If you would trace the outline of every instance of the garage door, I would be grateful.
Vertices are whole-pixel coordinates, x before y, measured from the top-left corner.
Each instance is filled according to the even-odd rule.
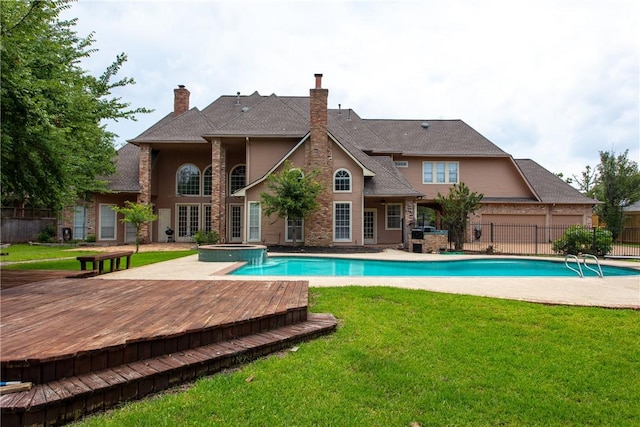
[[[549,232],[551,241],[557,240],[563,235],[565,230],[571,225],[582,225],[583,221],[582,215],[554,215],[551,219],[551,227]]]
[[[488,239],[495,243],[504,242],[516,242],[527,243],[546,240],[544,238],[545,232],[544,228],[545,224],[545,215],[482,215],[483,233],[483,238]],[[490,229],[486,230],[487,226]]]

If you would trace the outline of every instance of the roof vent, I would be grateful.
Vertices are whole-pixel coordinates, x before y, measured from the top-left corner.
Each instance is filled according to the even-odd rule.
[[[421,125],[422,128],[427,129],[429,128],[429,123],[427,122],[422,122]]]
[[[236,105],[240,105],[240,96],[241,94],[238,90],[236,100]]]
[[[242,107],[241,111],[244,113],[248,111],[249,111],[249,107],[245,106],[243,107]]]

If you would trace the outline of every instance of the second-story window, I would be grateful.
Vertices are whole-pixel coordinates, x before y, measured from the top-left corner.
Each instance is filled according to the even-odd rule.
[[[176,193],[180,195],[200,195],[200,171],[198,167],[192,164],[187,164],[179,167],[176,179]]]
[[[230,177],[230,194],[232,194],[236,191],[246,186],[246,165],[238,165],[231,170]]]
[[[335,172],[334,177],[334,192],[351,192],[351,176],[349,172],[345,169],[340,169]]]

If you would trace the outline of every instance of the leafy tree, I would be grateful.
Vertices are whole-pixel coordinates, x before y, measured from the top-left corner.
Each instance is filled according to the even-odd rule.
[[[603,203],[596,207],[596,213],[605,221],[615,240],[622,231],[624,224],[623,208],[640,200],[640,174],[637,163],[628,159],[628,149],[622,154],[616,156],[614,152],[600,152],[600,163],[597,168],[599,179],[594,189],[595,197]]]
[[[70,1],[15,0],[11,1],[0,1],[1,69],[1,138],[2,148],[1,181],[3,202],[27,206],[59,209],[76,199],[92,192],[106,189],[104,177],[113,172],[114,142],[115,135],[107,130],[100,122],[107,119],[135,119],[135,114],[150,112],[143,108],[132,109],[119,98],[111,96],[112,89],[135,83],[130,77],[112,81],[127,58],[125,54],[120,54],[101,76],[93,77],[80,67],[80,61],[92,55],[93,33],[83,39],[73,30],[77,20],[61,20],[59,16],[62,10],[70,8]]]
[[[442,207],[442,222],[451,234],[451,240],[454,242],[455,250],[462,250],[463,248],[465,233],[469,215],[473,214],[478,208],[483,197],[482,193],[471,192],[465,183],[456,184],[451,187],[447,196],[443,196],[439,192],[436,198],[436,202]]]
[[[124,223],[128,223],[134,226],[136,230],[136,253],[138,252],[141,239],[140,233],[142,226],[146,223],[157,220],[158,216],[154,214],[152,205],[145,203],[137,203],[126,201],[125,203],[125,207],[114,207],[113,209],[118,213],[122,214],[124,217],[121,221]]]
[[[261,199],[264,209],[265,215],[270,216],[274,214],[283,219],[293,221],[294,225],[298,221],[306,218],[308,215],[319,207],[317,197],[323,188],[321,184],[314,179],[319,174],[319,170],[314,170],[304,175],[301,169],[293,167],[292,162],[286,161],[282,172],[272,174],[267,178],[266,186],[271,192],[261,192]],[[294,247],[296,245],[297,239],[296,227],[293,227],[293,234],[292,238]]]
[[[580,177],[573,175],[573,181],[568,183],[576,182],[579,190],[589,197],[595,197],[594,190],[598,178],[596,170],[591,168],[591,166],[587,165],[582,173]]]

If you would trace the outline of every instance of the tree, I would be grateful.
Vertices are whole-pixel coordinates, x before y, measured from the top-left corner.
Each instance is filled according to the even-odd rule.
[[[308,215],[319,207],[317,197],[324,187],[314,179],[319,173],[318,169],[305,174],[300,169],[293,167],[292,162],[286,161],[281,172],[272,174],[268,177],[266,186],[273,193],[261,192],[261,199],[266,217],[275,214],[282,219],[293,222],[292,233],[293,246],[297,241],[297,226],[298,221],[305,219]]]
[[[454,242],[455,250],[463,250],[465,231],[467,227],[468,217],[478,209],[483,196],[481,193],[471,192],[464,182],[459,184],[455,184],[451,187],[447,196],[443,196],[438,192],[436,202],[442,207],[442,222],[451,234],[451,240]]]
[[[80,61],[92,55],[93,33],[85,38],[79,37],[74,30],[76,19],[62,20],[58,17],[61,11],[70,7],[70,0],[50,1],[18,0],[14,1],[0,1],[1,37],[1,132],[2,153],[1,176],[3,202],[27,206],[59,209],[85,195],[106,188],[106,177],[114,171],[114,136],[100,121],[111,119],[135,119],[135,114],[150,112],[143,108],[132,109],[119,98],[111,96],[112,89],[136,83],[130,77],[111,82],[128,57],[121,53],[100,77],[93,77],[80,67]]]
[[[591,168],[591,166],[587,165],[582,173],[580,177],[573,175],[573,181],[577,184],[579,191],[590,197],[594,197],[594,189],[598,178],[596,170]]]
[[[138,252],[140,240],[141,240],[140,233],[143,224],[157,220],[158,216],[153,213],[153,206],[146,203],[137,203],[126,201],[125,203],[125,207],[113,207],[114,211],[123,215],[124,217],[121,221],[124,223],[128,223],[134,226],[136,230],[136,253]]]
[[[623,208],[640,200],[640,174],[637,163],[628,159],[628,149],[622,154],[616,156],[614,152],[600,152],[600,163],[598,167],[598,181],[594,189],[596,198],[603,203],[596,207],[596,213],[605,221],[615,240],[622,231],[624,224]]]

